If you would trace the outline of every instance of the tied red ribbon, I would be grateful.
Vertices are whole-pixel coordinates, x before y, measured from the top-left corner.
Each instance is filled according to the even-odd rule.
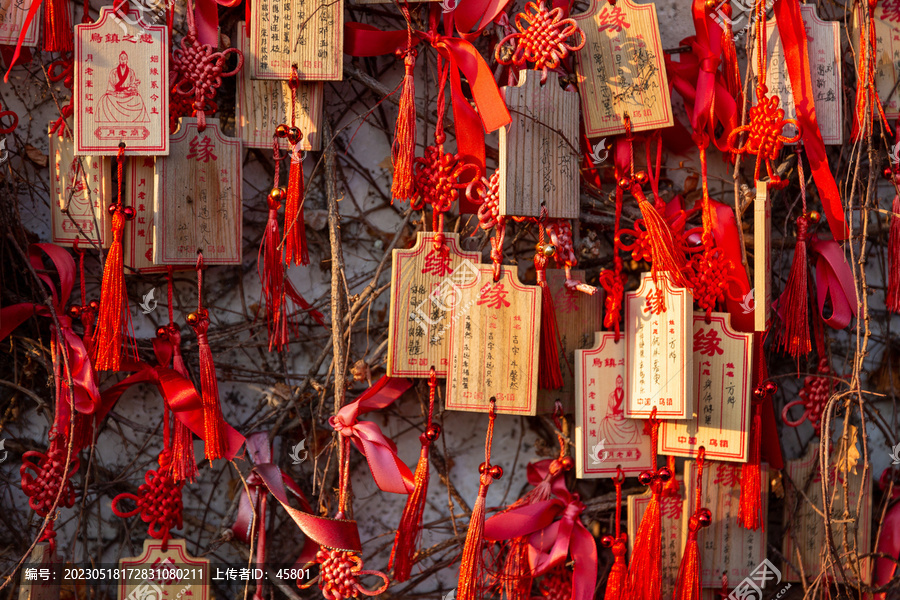
[[[410,494],[414,488],[413,472],[397,457],[395,444],[385,436],[377,424],[369,421],[357,421],[360,415],[387,407],[403,394],[413,384],[408,379],[383,376],[356,400],[346,405],[334,416],[329,419],[329,423],[341,436],[349,437],[366,458],[377,486],[383,491],[401,494]]]
[[[856,289],[852,271],[839,244],[833,240],[822,240],[813,234],[810,245],[810,250],[817,255],[816,264],[816,285],[819,310],[824,321],[831,327],[835,329],[842,329],[848,326],[852,318],[857,315]],[[831,315],[826,317],[826,302],[830,302],[831,310]]]
[[[578,495],[570,493],[562,486],[551,499],[510,509],[487,520],[484,527],[484,535],[486,540],[497,541],[528,536],[528,560],[534,577],[546,574],[557,565],[564,564],[570,554],[575,563],[572,579],[572,600],[592,600],[597,577],[597,552],[594,540],[581,521],[580,516],[585,508]]]

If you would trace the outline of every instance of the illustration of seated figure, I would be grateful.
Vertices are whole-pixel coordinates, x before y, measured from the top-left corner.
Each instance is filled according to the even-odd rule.
[[[641,433],[635,420],[625,418],[623,403],[625,394],[623,377],[619,375],[616,380],[616,389],[609,395],[606,414],[599,425],[599,438],[609,444],[639,444],[641,440]]]
[[[119,65],[109,73],[107,91],[100,99],[98,120],[107,122],[124,123],[148,122],[149,118],[143,101],[137,89],[140,83],[133,69],[128,66],[128,54],[124,51],[119,54]]]

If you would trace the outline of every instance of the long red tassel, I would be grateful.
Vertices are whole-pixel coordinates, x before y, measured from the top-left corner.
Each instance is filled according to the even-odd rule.
[[[652,254],[652,265],[651,270],[655,284],[660,271],[666,271],[675,285],[684,286],[689,285],[684,275],[685,263],[684,256],[678,251],[674,237],[668,224],[655,208],[646,198],[639,185],[635,183],[631,186],[632,195],[638,200]]]
[[[213,359],[207,336],[209,321],[208,311],[200,303],[202,284],[202,277],[203,261],[201,252],[198,256],[197,268],[198,274],[198,312],[190,313],[187,317],[188,324],[194,329],[197,336],[199,351],[201,394],[204,424],[205,458],[210,461],[224,457],[226,451],[225,440],[225,423],[221,410],[217,380]]]
[[[125,287],[122,237],[126,218],[126,209],[123,205],[122,187],[124,152],[124,144],[121,144],[117,155],[118,167],[118,190],[117,203],[110,207],[110,212],[114,211],[112,218],[112,242],[108,251],[104,267],[98,320],[93,342],[93,363],[96,371],[116,371],[120,368],[127,307],[127,300]],[[133,219],[134,212],[129,206],[128,213]]]
[[[738,106],[743,106],[744,100],[742,84],[733,31],[730,19],[724,19],[724,34],[721,38],[722,42],[722,51],[723,69],[725,77],[725,85],[731,97],[734,98]],[[727,8],[727,14],[731,14],[732,8],[730,1],[725,4]]]
[[[414,475],[415,486],[413,491],[409,496],[403,511],[391,553],[389,568],[393,570],[395,581],[404,582],[410,578],[414,555],[417,549],[421,536],[423,516],[429,481],[429,452],[431,444],[439,438],[441,431],[440,425],[432,424],[437,382],[435,370],[432,366],[429,381],[429,411],[426,429],[420,437],[421,447],[420,457]]]
[[[889,311],[896,313],[900,313],[900,196],[895,196],[892,207],[893,214],[891,219],[888,248],[889,269],[887,295],[886,305]]]
[[[545,248],[545,224],[547,216],[547,208],[542,206],[539,226],[538,250],[534,258],[537,280],[542,292],[542,299],[540,331],[539,367],[538,376],[540,389],[553,390],[562,388],[564,384],[560,367],[558,347],[559,341],[559,335],[554,303],[551,291],[546,280],[546,264],[549,258],[544,254]]]
[[[757,347],[757,363],[755,375],[756,386],[752,403],[753,416],[751,424],[749,457],[747,462],[742,465],[741,482],[741,491],[738,520],[739,524],[744,528],[750,530],[757,530],[762,526],[761,507],[762,484],[761,479],[761,415],[764,396],[775,392],[775,383],[765,381],[768,377],[763,345],[763,333],[757,333],[754,342]]]
[[[661,513],[660,498],[663,486],[673,475],[664,467],[665,476],[660,477],[661,473],[646,471],[640,474],[640,481],[651,488],[651,499],[643,516],[637,532],[628,572],[625,597],[631,600],[659,600],[661,592]],[[658,441],[659,421],[656,417],[656,406],[650,416],[652,463],[655,470]]]
[[[704,464],[705,450],[701,445],[698,454],[697,463],[696,508],[688,523],[689,534],[680,565],[675,587],[673,600],[700,600],[701,589],[700,582],[700,573],[701,569],[698,536],[699,530],[708,526],[711,521],[711,513],[709,509],[700,507],[702,500],[702,480]]]
[[[811,344],[809,328],[808,307],[809,298],[807,252],[807,236],[809,221],[807,215],[803,214],[797,220],[797,240],[792,265],[785,289],[779,299],[779,304],[783,325],[778,336],[778,345],[787,351],[799,363],[800,356],[805,356],[811,351]]]
[[[285,261],[300,265],[309,265],[309,260],[305,230],[305,224],[303,211],[304,193],[304,178],[299,139],[292,143],[292,149],[287,197],[285,204],[285,230],[284,234],[285,246]],[[292,133],[295,129],[299,135],[299,129],[291,128]],[[292,135],[288,133],[290,142]]]
[[[502,477],[503,471],[499,465],[491,465],[490,460],[492,438],[496,414],[495,399],[491,398],[488,427],[485,446],[485,462],[479,466],[480,478],[480,484],[478,496],[472,511],[460,566],[457,594],[457,600],[481,600],[483,593],[482,574],[484,569],[483,556],[483,531],[484,527],[486,495],[489,487],[494,480]]]
[[[400,6],[401,10],[407,22],[408,42],[407,49],[403,54],[405,73],[401,95],[399,102],[399,109],[392,149],[393,177],[391,192],[392,197],[401,201],[409,199],[413,194],[414,190],[413,181],[413,170],[416,140],[416,112],[414,70],[417,51],[413,48],[411,23],[408,7]]]
[[[621,468],[617,468],[617,475],[614,481],[616,492],[616,508],[615,537],[605,536],[601,541],[604,546],[610,547],[614,556],[614,561],[607,579],[604,600],[620,600],[625,590],[628,569],[626,560],[627,548],[627,535],[621,533],[622,484],[625,476]]]
[[[268,330],[268,343],[269,351],[275,350],[280,351],[290,340],[287,306],[285,299],[284,263],[279,246],[280,233],[277,218],[277,213],[285,194],[284,188],[274,187],[268,195],[268,218],[259,251],[257,264],[265,301]]]
[[[74,33],[69,12],[69,3],[65,0],[47,0],[44,9],[43,27],[44,33],[44,50],[48,52],[73,52],[73,45]]]

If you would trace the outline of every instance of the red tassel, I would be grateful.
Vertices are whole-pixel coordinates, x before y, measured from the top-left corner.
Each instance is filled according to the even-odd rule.
[[[659,600],[661,596],[661,510],[660,496],[664,485],[673,475],[664,467],[667,477],[660,477],[661,473],[643,472],[640,477],[641,482],[651,487],[651,499],[640,523],[636,536],[630,564],[628,568],[626,587],[626,597],[630,600]],[[656,461],[656,450],[658,446],[658,436],[659,422],[656,418],[656,407],[654,407],[650,419],[651,435],[652,463],[655,469]]]
[[[650,243],[652,256],[652,265],[651,270],[654,282],[658,282],[659,273],[663,271],[668,272],[673,284],[687,288],[688,283],[684,276],[685,262],[684,258],[677,250],[677,246],[670,228],[666,221],[646,198],[638,184],[633,184],[631,190],[633,196],[637,199],[647,233],[647,239]]]
[[[44,50],[48,52],[73,52],[73,45],[74,33],[69,12],[69,3],[65,0],[46,0],[43,22],[44,32]]]
[[[173,414],[174,426],[173,446],[170,458],[171,460],[170,466],[173,479],[177,482],[185,480],[193,481],[198,473],[194,451],[192,431]],[[181,354],[181,335],[177,326],[172,321],[165,329],[173,352],[172,366],[175,371],[187,379],[190,377]],[[171,269],[170,272],[169,302],[171,319],[171,313],[172,301],[171,296],[172,290]]]
[[[722,49],[723,69],[725,76],[725,84],[730,96],[736,100],[738,106],[743,106],[743,91],[739,65],[734,41],[735,37],[732,30],[731,21],[728,19],[723,19],[724,23],[724,35],[722,35]],[[731,9],[730,2],[729,9]]]
[[[709,509],[699,507],[702,500],[702,483],[705,449],[701,446],[698,453],[698,458],[696,510],[689,520],[689,534],[680,565],[674,591],[673,600],[700,600],[701,595],[700,576],[701,569],[698,536],[699,530],[710,525],[711,519],[711,513]]]
[[[285,243],[285,262],[300,265],[309,265],[309,260],[305,230],[303,203],[305,199],[303,170],[299,140],[293,145],[289,175],[289,182],[285,207],[285,231],[284,235]]]
[[[415,154],[416,134],[416,114],[414,72],[416,56],[416,51],[412,48],[408,48],[404,54],[405,75],[403,82],[403,88],[399,103],[399,110],[392,150],[393,176],[391,192],[392,198],[403,201],[409,199],[414,193],[413,179],[413,167]]]
[[[627,548],[627,535],[622,535],[621,529],[622,484],[624,480],[624,473],[619,466],[617,470],[617,476],[614,482],[616,490],[616,508],[615,537],[605,536],[601,541],[604,546],[610,547],[614,556],[614,561],[607,579],[604,596],[604,600],[620,600],[625,590],[628,569],[626,560]]]
[[[127,299],[125,287],[122,237],[126,218],[121,190],[122,186],[124,151],[124,144],[118,151],[118,202],[112,218],[112,242],[107,253],[103,273],[99,311],[97,326],[93,339],[93,365],[97,371],[118,371],[120,367],[127,309]]]
[[[484,588],[482,580],[482,574],[484,570],[483,553],[483,533],[485,517],[485,505],[487,491],[493,480],[502,477],[502,468],[498,465],[491,466],[490,461],[490,454],[493,431],[496,414],[495,409],[496,399],[491,398],[489,414],[489,422],[485,447],[485,462],[479,467],[480,475],[480,484],[478,497],[472,511],[460,566],[457,594],[457,600],[482,600]]]
[[[742,465],[741,480],[741,491],[738,521],[743,528],[750,530],[758,530],[761,525],[761,469],[760,465],[761,437],[761,398],[757,397],[753,402],[753,417],[751,425],[750,450],[748,461]]]
[[[900,313],[900,196],[895,196],[892,207],[893,214],[891,219],[888,248],[889,270],[887,294],[887,300],[886,302],[888,310],[895,313]]]
[[[420,458],[414,474],[415,487],[409,496],[402,515],[390,557],[389,568],[393,569],[395,581],[406,582],[410,578],[414,555],[421,536],[422,522],[429,481],[429,450],[432,443],[440,437],[441,427],[432,423],[436,387],[437,383],[435,370],[432,366],[429,383],[429,408],[428,423],[424,433],[420,436],[421,448]]]
[[[559,363],[558,342],[559,336],[554,303],[552,294],[546,280],[544,271],[538,270],[538,282],[542,291],[542,301],[540,331],[539,371],[539,388],[547,390],[553,390],[562,388],[564,384]]]
[[[264,294],[268,329],[269,351],[275,350],[279,351],[290,342],[289,321],[285,298],[284,264],[279,247],[279,229],[277,219],[277,212],[284,194],[283,188],[275,187],[268,194],[268,218],[258,255],[258,270]]]
[[[797,241],[792,265],[785,289],[779,299],[779,310],[783,324],[778,336],[778,345],[785,350],[799,363],[800,356],[805,356],[811,351],[808,311],[809,292],[808,287],[807,242],[808,219],[805,214],[797,219]]]

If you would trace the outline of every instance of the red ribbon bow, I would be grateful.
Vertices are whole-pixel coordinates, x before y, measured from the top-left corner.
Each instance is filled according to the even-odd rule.
[[[810,250],[817,255],[816,268],[816,283],[818,306],[823,319],[829,326],[835,329],[842,329],[848,326],[852,318],[857,315],[856,289],[852,271],[839,244],[833,240],[823,240],[814,235],[810,244]],[[826,301],[830,301],[831,309],[831,315],[826,317],[825,309]]]

